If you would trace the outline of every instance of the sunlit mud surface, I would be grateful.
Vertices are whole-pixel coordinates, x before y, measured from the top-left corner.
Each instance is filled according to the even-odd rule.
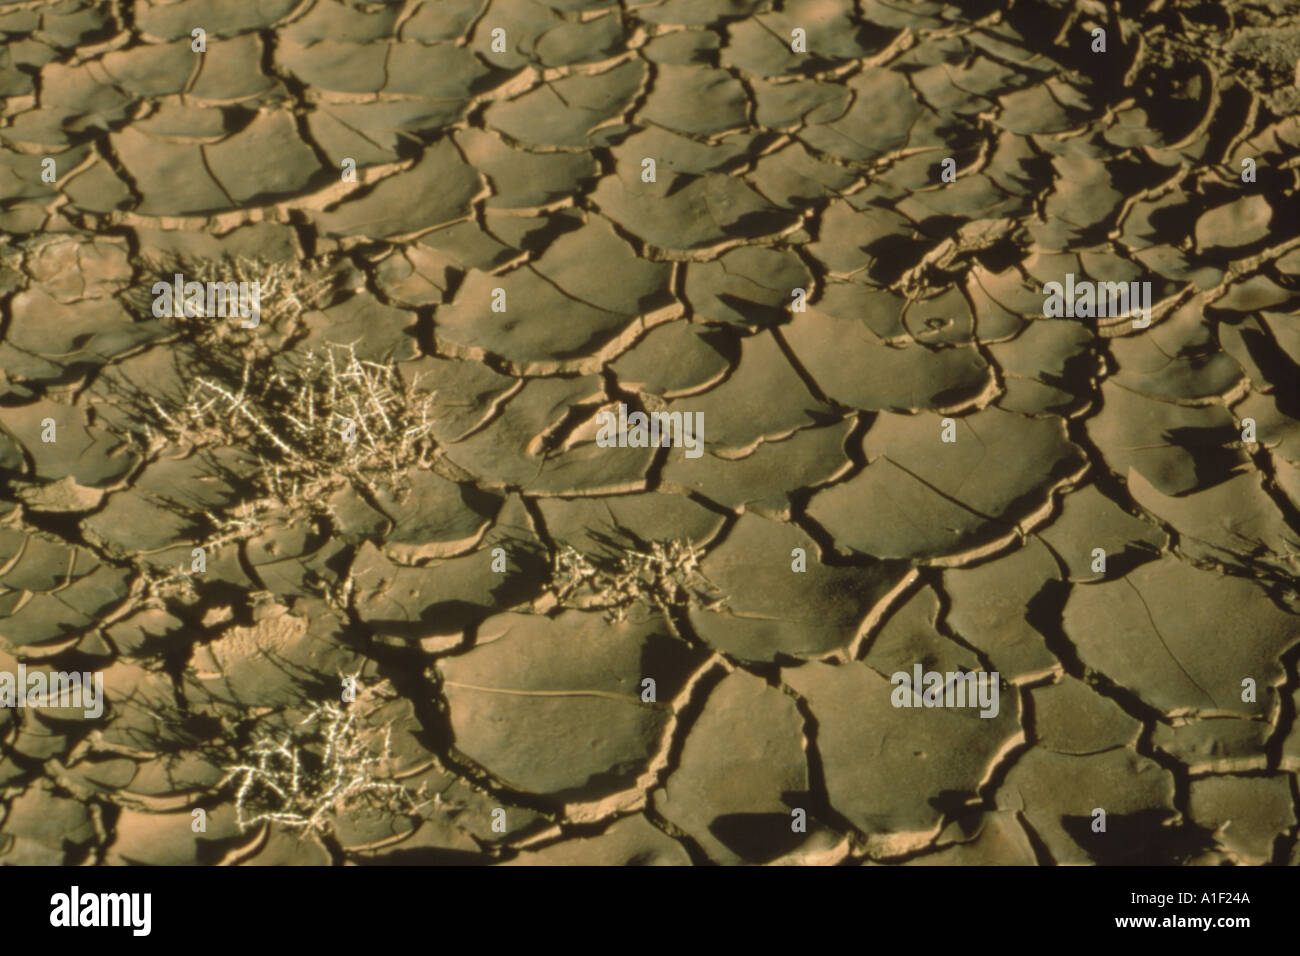
[[[0,2],[0,674],[102,674],[102,709],[12,698],[0,710],[0,863],[409,863],[1296,864],[1300,514],[1300,3],[1025,2],[637,0],[181,0]],[[900,706],[899,674],[995,675],[996,707]],[[702,421],[702,448],[600,440],[620,409]],[[258,283],[260,318],[159,305],[184,283]],[[1150,321],[1090,308],[1053,315],[1044,288],[1148,288]]]

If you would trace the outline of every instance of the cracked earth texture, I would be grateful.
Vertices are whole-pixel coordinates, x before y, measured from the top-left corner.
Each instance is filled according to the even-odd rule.
[[[1293,3],[802,0],[184,0],[0,2],[0,670],[102,672],[104,714],[57,706],[0,708],[0,861],[17,864],[415,863],[1296,864],[1300,744],[1296,573],[1300,544],[1300,209],[1300,7]],[[892,707],[890,675],[913,668],[998,672],[999,713]],[[153,314],[150,289],[178,273],[203,281],[261,281],[262,322]],[[704,453],[597,445],[597,413],[617,407],[704,414]],[[1151,320],[1044,317],[1043,286],[1065,278],[1152,283]],[[305,789],[275,798],[276,759],[302,758]]]

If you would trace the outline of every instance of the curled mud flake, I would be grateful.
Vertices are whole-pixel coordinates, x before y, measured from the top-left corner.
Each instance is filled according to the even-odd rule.
[[[1258,583],[1202,570],[1169,554],[1155,562],[1141,565],[1119,580],[1075,587],[1067,598],[1061,620],[1083,662],[1166,714],[1186,713],[1259,716],[1270,714],[1271,699],[1285,672],[1280,656],[1295,642],[1294,617],[1274,606]],[[1259,687],[1254,699],[1243,699],[1242,678],[1251,676]],[[1231,643],[1209,639],[1226,627],[1239,637]],[[1094,617],[1103,602],[1110,610],[1106,619]]]
[[[803,720],[793,699],[746,672],[734,672],[712,690],[684,746],[679,765],[655,798],[656,811],[697,840],[711,860],[721,863],[769,863],[780,859],[793,861],[839,842],[833,830],[813,817],[801,831],[792,825],[792,811],[810,805],[810,780],[802,743]]]
[[[623,818],[598,835],[567,840],[526,852],[505,864],[509,866],[592,866],[633,865],[677,866],[690,864],[690,857],[680,844],[648,822],[642,815]]]
[[[11,801],[0,832],[9,837],[8,848],[1,858],[9,865],[65,865],[83,862],[96,837],[88,808],[80,801],[57,793],[53,786],[42,782],[33,785]]]
[[[690,611],[690,623],[703,640],[722,651],[743,660],[773,660],[779,657],[815,657],[846,648],[856,637],[869,611],[902,578],[902,569],[880,561],[869,567],[830,567],[821,561],[814,541],[794,526],[745,515],[700,563],[700,569],[727,599],[721,606],[698,605]]]
[[[1012,767],[996,796],[998,808],[1020,812],[1056,864],[1120,864],[1138,859],[1163,861],[1168,865],[1187,862],[1212,846],[1207,830],[1189,826],[1171,826],[1178,816],[1174,806],[1174,778],[1166,769],[1124,747],[1089,756],[1071,756],[1034,748]]]
[[[980,667],[980,661],[974,652],[956,642],[939,630],[943,616],[939,595],[933,588],[923,587],[905,599],[901,606],[887,610],[888,616],[885,623],[868,636],[869,650],[859,659],[878,673],[891,675],[901,671],[911,672],[914,663],[921,662],[924,671],[932,670],[948,673],[977,671]]]
[[[943,587],[952,604],[945,619],[948,627],[983,654],[999,672],[1014,680],[1055,668],[1059,664],[1038,626],[1053,619],[1064,599],[1056,561],[1046,546],[1031,539],[1020,549],[974,568],[950,569],[944,573]]]
[[[1276,850],[1277,834],[1294,826],[1297,819],[1286,774],[1266,777],[1236,777],[1228,776],[1198,779],[1191,786],[1188,803],[1191,814],[1198,824],[1215,831],[1218,844],[1241,863],[1258,865],[1274,861]]]
[[[815,493],[806,512],[834,538],[838,548],[886,558],[940,558],[972,553],[1015,539],[1022,524],[1044,520],[1054,490],[1075,483],[1084,468],[1081,451],[1069,440],[1059,422],[1048,419],[1032,419],[993,408],[950,421],[953,442],[944,442],[945,420],[933,414],[909,415],[882,414],[864,437],[862,448],[869,465],[851,479]],[[882,500],[895,518],[885,524],[871,517]]]
[[[1094,687],[1070,677],[1064,677],[1056,683],[1033,689],[1032,694],[1035,711],[1034,723],[1037,740],[1049,751],[1066,755],[1085,756],[1135,744],[1143,725],[1123,710],[1115,701],[1101,695]],[[1164,729],[1163,725],[1157,725],[1157,736]]]
[[[861,662],[838,666],[816,663],[782,671],[783,680],[805,700],[818,725],[817,744],[825,766],[827,792],[832,806],[868,838],[868,846],[881,856],[896,856],[919,849],[935,840],[943,818],[973,796],[1000,756],[1021,738],[1015,694],[999,687],[996,713],[982,719],[980,708],[895,707],[890,699],[912,691],[897,677],[882,675]],[[952,803],[943,806],[921,795],[933,796],[945,792]],[[901,673],[909,683],[914,678],[911,668]]]
[[[568,611],[554,619],[531,615],[502,615],[483,623],[476,646],[464,655],[444,659],[438,665],[441,687],[449,703],[451,726],[457,750],[515,789],[573,800],[592,801],[639,785],[673,720],[672,704],[704,657],[671,636],[658,614],[612,624],[597,614]],[[647,694],[646,677],[654,691]]]
[[[786,439],[763,442],[750,454],[738,459],[729,459],[707,454],[697,459],[671,457],[662,473],[665,486],[698,494],[728,508],[753,512],[786,521],[793,515],[793,500],[804,489],[825,485],[847,474],[853,466],[847,450],[855,421],[849,419],[826,427],[801,429]]]

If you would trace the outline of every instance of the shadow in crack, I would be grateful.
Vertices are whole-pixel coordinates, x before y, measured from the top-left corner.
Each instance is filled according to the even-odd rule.
[[[1243,463],[1243,454],[1234,445],[1239,443],[1240,437],[1234,426],[1199,428],[1181,427],[1167,429],[1160,437],[1170,445],[1186,450],[1193,458],[1198,490],[1205,490],[1226,481],[1240,473]]]
[[[1250,356],[1266,379],[1272,383],[1300,383],[1300,366],[1283,350],[1279,347],[1274,339],[1255,329],[1245,328],[1240,334]],[[1292,419],[1300,419],[1300,388],[1275,388],[1273,393],[1279,412]]]
[[[474,866],[486,865],[494,861],[485,855],[466,851],[434,848],[419,848],[404,850],[399,849],[371,857],[353,853],[348,854],[348,861],[358,866],[431,866],[435,865]]]
[[[1062,818],[1062,826],[1074,841],[1096,862],[1103,865],[1178,865],[1215,847],[1212,831],[1190,824],[1173,826],[1169,823],[1175,816],[1170,810],[1150,809],[1126,815],[1111,814],[1106,817],[1106,831],[1093,832],[1093,816],[1066,816]]]
[[[720,816],[709,825],[710,833],[732,852],[746,861],[754,863],[767,863],[793,852],[808,838],[808,834],[792,831],[791,814],[773,813],[737,813]]]

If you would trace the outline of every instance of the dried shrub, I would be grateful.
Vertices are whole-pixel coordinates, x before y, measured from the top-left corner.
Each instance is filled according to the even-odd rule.
[[[626,550],[611,559],[586,555],[567,545],[560,548],[553,557],[551,590],[559,604],[589,610],[603,610],[610,621],[624,621],[630,609],[638,605],[654,607],[668,614],[690,607],[718,610],[727,602],[719,590],[699,569],[700,552],[688,541],[651,541],[647,551]]]
[[[235,805],[238,824],[243,831],[264,823],[276,823],[302,835],[330,833],[334,816],[369,809],[406,817],[418,813],[422,795],[390,777],[391,747],[391,726],[371,728],[362,721],[362,703],[369,695],[359,690],[356,701],[345,704],[330,701],[313,703],[305,719],[287,732],[261,732],[238,762],[226,766],[221,785],[236,784]]]

